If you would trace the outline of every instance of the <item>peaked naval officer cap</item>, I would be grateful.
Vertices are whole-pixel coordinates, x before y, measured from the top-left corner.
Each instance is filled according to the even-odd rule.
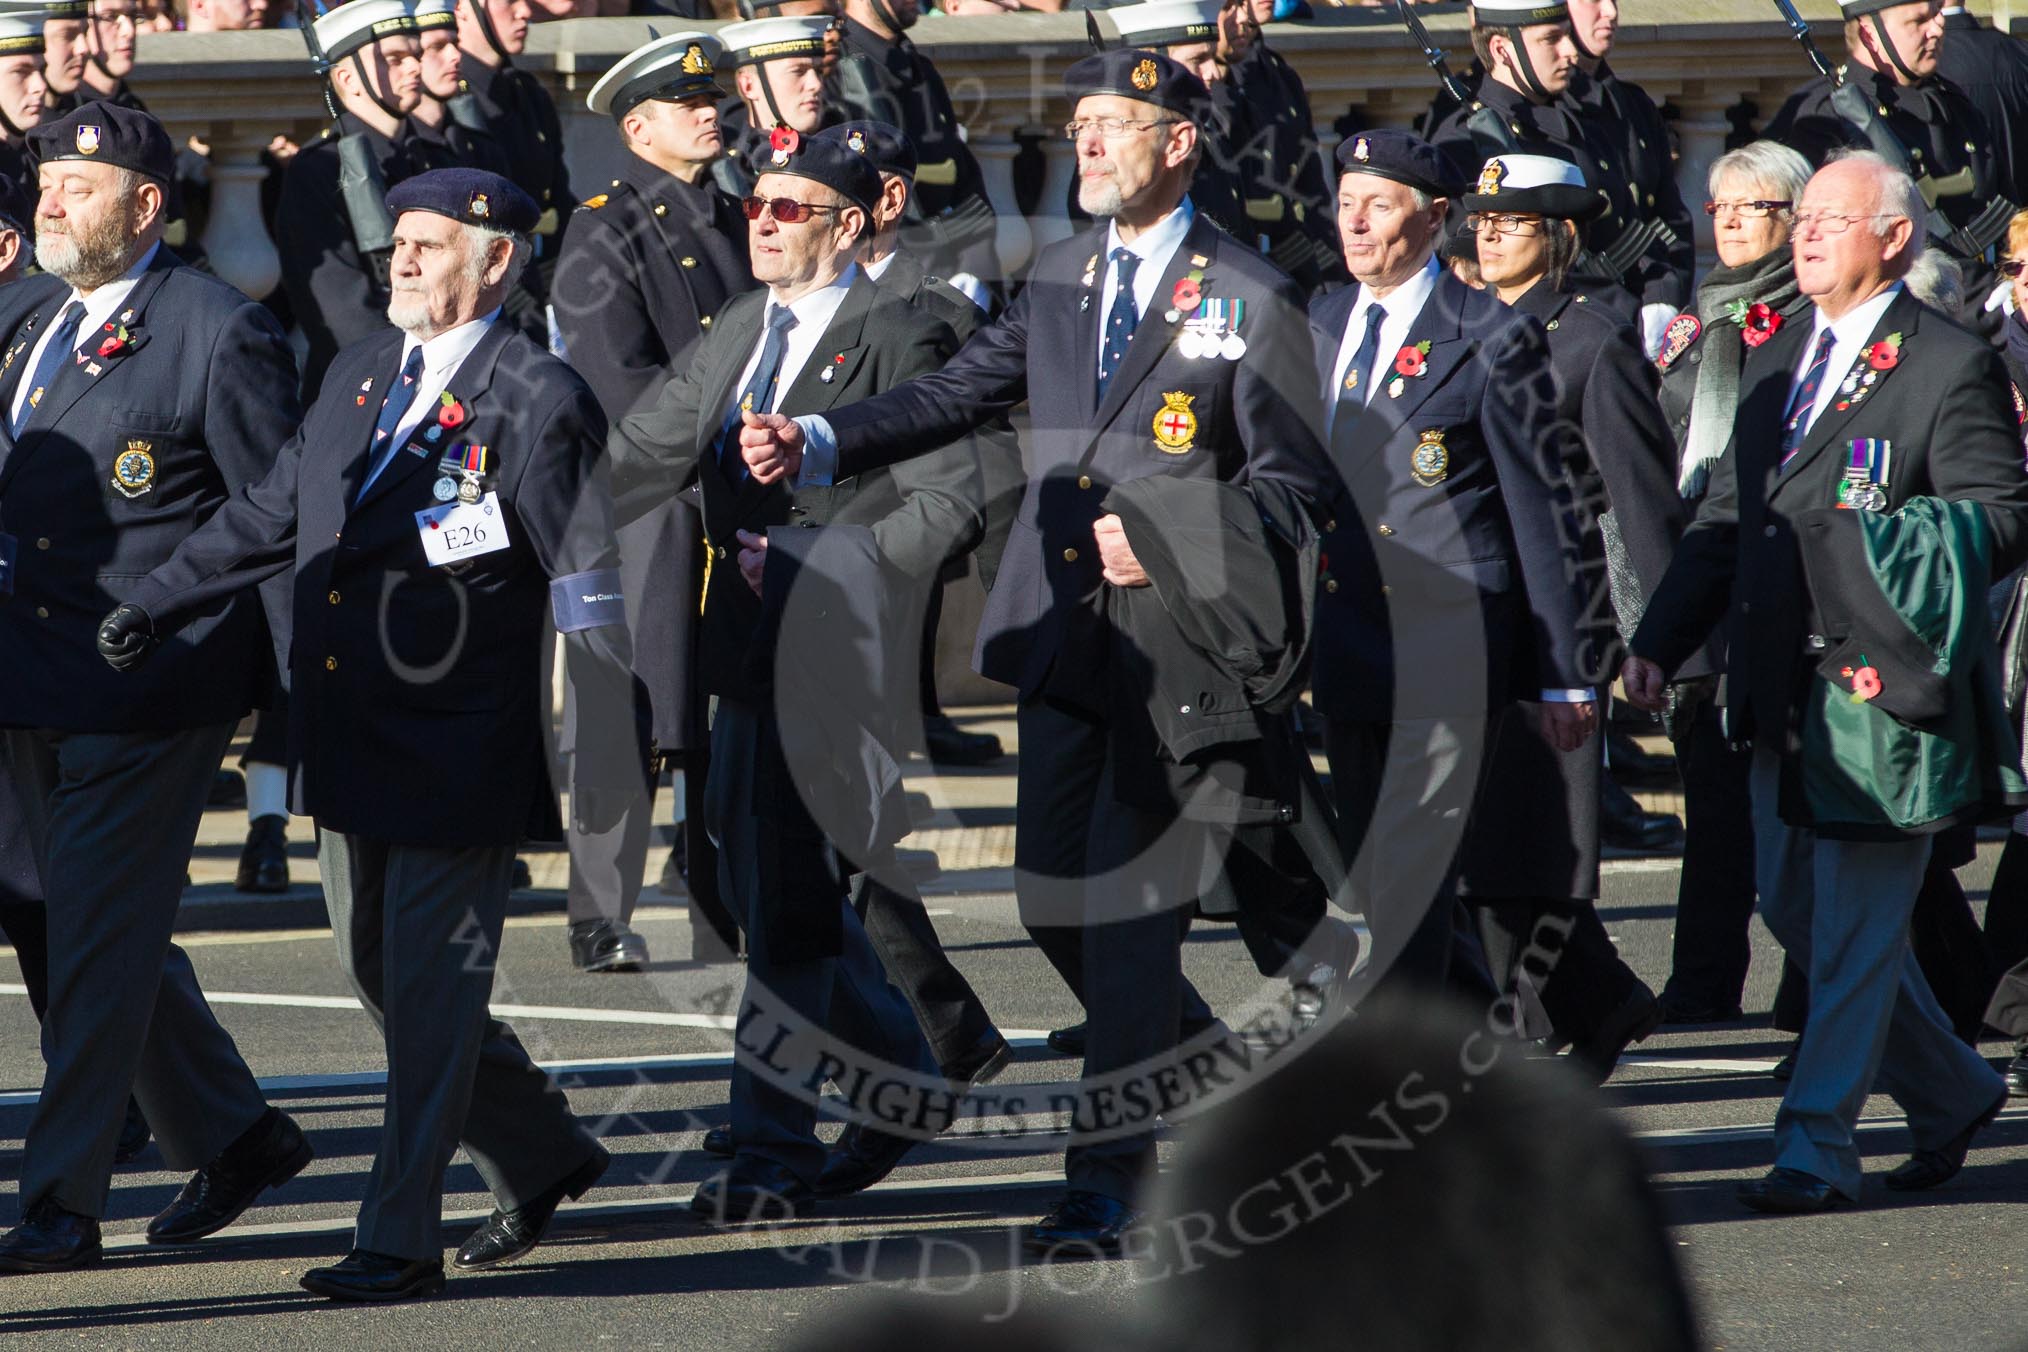
[[[799,56],[817,57],[823,54],[825,34],[832,24],[828,16],[815,15],[758,19],[729,25],[717,31],[724,50],[722,64],[728,68]]]
[[[174,176],[175,150],[162,124],[149,114],[106,101],[87,103],[67,114],[29,129],[25,136],[31,164],[69,161],[103,163],[125,168],[167,185]]]
[[[91,0],[52,0],[49,3],[28,8],[40,8],[44,21],[59,20],[83,20],[89,17],[91,6]]]
[[[432,170],[404,180],[387,193],[386,206],[394,214],[424,210],[465,224],[488,227],[526,236],[533,231],[542,213],[533,199],[508,179],[488,171],[463,167]]]
[[[1885,10],[1910,1],[1908,0],[1839,0],[1843,18],[1848,19],[1858,18]]]
[[[1464,195],[1462,205],[1467,212],[1514,212],[1586,222],[1604,211],[1608,203],[1603,193],[1588,186],[1580,167],[1558,157],[1534,154],[1506,154],[1487,159],[1473,190]]]
[[[1073,64],[1065,73],[1065,91],[1072,104],[1092,95],[1115,95],[1154,105],[1194,121],[1201,117],[1210,96],[1207,87],[1196,75],[1163,53],[1134,48],[1122,48],[1088,56]]]
[[[592,113],[609,113],[617,120],[640,103],[651,99],[680,100],[703,94],[724,95],[714,78],[722,50],[719,39],[700,31],[685,31],[649,41],[613,65],[596,83],[587,96],[587,105]]]
[[[1106,14],[1126,42],[1133,47],[1158,48],[1217,39],[1217,17],[1223,7],[1222,0],[1144,0],[1144,2],[1115,7]]]
[[[871,120],[854,120],[816,132],[817,138],[838,143],[854,153],[867,157],[879,172],[913,180],[918,167],[918,156],[904,132],[888,123]]]
[[[43,27],[47,12],[41,8],[21,8],[10,6],[0,6],[0,56],[32,55],[44,53]]]
[[[1472,0],[1471,11],[1473,21],[1481,26],[1518,27],[1562,22],[1568,18],[1568,8],[1564,0]]]
[[[1356,133],[1343,139],[1334,153],[1340,174],[1360,173],[1371,174],[1399,182],[1435,197],[1451,196],[1449,165],[1443,154],[1425,139],[1405,131],[1383,128]]]
[[[345,0],[314,20],[314,31],[327,60],[334,63],[356,51],[391,36],[411,36],[417,31],[404,0]]]
[[[757,151],[750,161],[759,174],[777,174],[798,177],[826,185],[870,214],[882,191],[879,171],[869,157],[850,149],[841,141],[803,135],[784,126],[772,132],[769,149]]]
[[[456,24],[455,0],[414,0],[407,6],[413,32],[421,33],[442,28],[454,28]]]

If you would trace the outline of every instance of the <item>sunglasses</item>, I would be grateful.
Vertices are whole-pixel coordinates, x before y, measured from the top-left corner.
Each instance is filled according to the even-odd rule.
[[[765,198],[758,196],[746,196],[740,202],[746,218],[751,221],[760,219],[764,211],[770,213],[777,222],[784,224],[798,224],[809,218],[812,212],[841,211],[841,207],[812,204],[788,198]]]
[[[2018,279],[2022,275],[2024,267],[2028,267],[2028,260],[2016,259],[2007,259],[1998,263],[1997,268],[1999,273],[2010,280]]]

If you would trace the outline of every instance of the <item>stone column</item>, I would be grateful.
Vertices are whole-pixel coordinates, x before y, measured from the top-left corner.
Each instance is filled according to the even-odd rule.
[[[215,275],[257,300],[270,294],[280,282],[280,259],[263,221],[261,195],[268,168],[261,156],[275,132],[273,125],[233,122],[212,124],[208,135],[211,206],[202,242]]]
[[[1029,226],[1019,210],[1012,174],[1013,160],[1020,147],[1010,134],[997,129],[969,137],[968,145],[979,161],[988,198],[997,216],[996,244],[1002,271],[1001,280],[1018,277],[1031,256],[1034,242]]]

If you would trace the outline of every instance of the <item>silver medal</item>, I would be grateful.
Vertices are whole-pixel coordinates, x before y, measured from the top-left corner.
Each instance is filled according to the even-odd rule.
[[[478,478],[474,476],[466,476],[456,487],[456,496],[462,502],[468,504],[477,503],[483,495]]]
[[[1243,357],[1247,349],[1247,345],[1244,339],[1236,333],[1227,333],[1220,344],[1221,355],[1228,361],[1238,361]]]
[[[1195,329],[1188,329],[1177,339],[1177,349],[1184,358],[1195,360],[1204,356],[1204,339]]]
[[[447,476],[438,479],[433,486],[433,495],[438,502],[449,502],[458,496],[458,488],[456,482],[451,478]]]

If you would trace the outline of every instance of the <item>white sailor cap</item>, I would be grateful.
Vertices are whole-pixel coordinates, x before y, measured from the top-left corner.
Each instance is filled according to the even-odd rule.
[[[822,15],[806,16],[780,16],[729,24],[717,32],[723,47],[723,66],[733,67],[798,56],[816,57],[822,55],[825,34],[831,26],[831,19]]]
[[[46,12],[40,7],[34,8],[0,5],[0,56],[9,56],[42,53],[45,49],[43,34]]]
[[[1216,39],[1218,15],[1223,7],[1221,0],[1143,0],[1143,2],[1116,7],[1105,13],[1129,46],[1156,48]]]
[[[652,39],[614,64],[596,83],[587,96],[587,105],[592,113],[609,113],[617,119],[646,99],[682,99],[701,94],[723,94],[713,77],[723,51],[719,39],[703,31],[687,31]]]
[[[414,29],[418,32],[456,26],[455,0],[409,0],[408,13]]]
[[[1568,18],[1568,7],[1564,0],[1471,0],[1472,21],[1481,25],[1499,27],[1521,27],[1562,22]]]
[[[314,30],[327,60],[334,62],[355,51],[390,36],[413,35],[416,29],[403,0],[345,0],[314,20]]]

